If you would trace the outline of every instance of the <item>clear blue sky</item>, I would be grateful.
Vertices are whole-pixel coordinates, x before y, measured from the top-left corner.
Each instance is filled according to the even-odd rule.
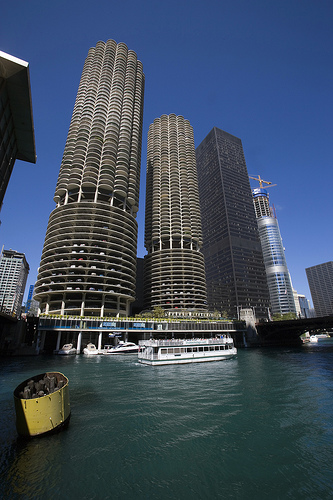
[[[183,115],[193,126],[196,147],[215,125],[242,139],[249,175],[259,176],[278,185],[270,189],[270,199],[275,206],[294,288],[311,299],[304,268],[332,260],[332,166],[333,111],[332,100],[333,76],[333,0],[170,0],[166,2],[129,0],[116,1],[104,0],[60,0],[53,2],[42,0],[19,0],[2,4],[0,19],[0,50],[29,62],[37,156],[37,165],[16,161],[1,213],[0,244],[25,253],[30,266],[27,288],[36,280],[49,214],[54,208],[53,196],[80,77],[87,52],[97,41],[111,39],[124,43],[136,52],[143,65],[146,77],[140,201],[138,255],[143,257],[145,178],[147,133],[150,122],[163,114]]]

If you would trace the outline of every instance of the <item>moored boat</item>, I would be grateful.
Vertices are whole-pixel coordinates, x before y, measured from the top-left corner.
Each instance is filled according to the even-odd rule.
[[[73,347],[73,344],[64,344],[60,350],[54,352],[57,354],[62,355],[72,355],[77,353],[76,348]]]
[[[90,343],[88,343],[86,347],[83,349],[83,353],[87,355],[96,355],[101,354],[101,353],[94,344]]]
[[[218,361],[228,359],[233,357],[237,354],[237,350],[234,346],[232,336],[224,335],[218,338],[198,339],[181,339],[159,340],[152,339],[139,341],[138,361],[143,364],[154,365],[179,364],[198,362]]]
[[[311,343],[317,343],[318,341],[318,337],[315,335],[311,335],[309,341]]]
[[[14,400],[16,415],[16,425],[17,431],[21,436],[28,437],[33,437],[57,431],[68,425],[71,413],[70,407],[68,378],[60,372],[46,372],[32,377],[19,384],[14,391]]]
[[[318,340],[322,339],[326,339],[330,338],[330,335],[327,333],[323,333],[319,334],[316,334],[316,336],[318,339]]]
[[[132,342],[127,342],[121,341],[115,346],[105,345],[104,348],[103,354],[128,354],[137,353],[139,349],[138,345]]]

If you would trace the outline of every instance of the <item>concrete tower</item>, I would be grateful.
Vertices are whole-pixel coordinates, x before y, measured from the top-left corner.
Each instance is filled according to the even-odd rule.
[[[105,43],[99,41],[95,48],[90,49],[85,62],[66,143],[54,197],[57,206],[50,215],[35,292],[35,299],[39,301],[41,312],[47,313],[98,316],[128,316],[130,304],[135,298],[135,287],[137,232],[136,214],[138,210],[142,130],[144,83],[143,68],[135,53],[124,44],[109,40]]]
[[[145,244],[148,254],[145,258],[145,275],[144,298],[145,308],[150,309],[159,306],[166,310],[178,311],[183,310],[203,310],[207,309],[204,259],[201,252],[202,242],[202,235],[193,131],[189,121],[172,113],[156,119],[150,126],[148,134],[145,237]]]
[[[261,246],[248,175],[241,140],[219,129],[214,127],[196,150],[203,235],[203,253],[205,257],[208,303],[209,307],[228,314],[232,317],[238,317],[241,310],[252,310],[257,319],[268,317],[269,296]]]
[[[287,266],[284,249],[277,219],[274,215],[273,211],[269,205],[269,196],[267,192],[268,191],[261,187],[252,190],[255,210],[263,254],[271,305],[271,314],[275,314],[296,313],[295,303],[290,276]]]

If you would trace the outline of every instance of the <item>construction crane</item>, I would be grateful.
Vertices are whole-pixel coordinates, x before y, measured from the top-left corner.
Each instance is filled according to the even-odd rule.
[[[272,187],[277,185],[271,183],[273,182],[265,181],[261,178],[259,174],[258,173],[258,178],[250,176],[248,177],[259,182],[259,184],[260,188],[264,188],[263,184],[264,182],[267,186],[264,187]]]

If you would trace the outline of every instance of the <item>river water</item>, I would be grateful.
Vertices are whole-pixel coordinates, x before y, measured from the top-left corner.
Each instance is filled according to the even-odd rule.
[[[297,348],[261,349],[239,349],[236,358],[226,361],[189,365],[153,367],[138,364],[135,355],[86,357],[82,356],[44,356],[0,359],[0,498],[9,499],[168,499],[282,499],[333,499],[333,438],[332,434],[333,412],[333,338]],[[69,378],[72,416],[68,429],[55,435],[26,441],[17,438],[12,391],[21,381],[44,371],[60,371]]]

